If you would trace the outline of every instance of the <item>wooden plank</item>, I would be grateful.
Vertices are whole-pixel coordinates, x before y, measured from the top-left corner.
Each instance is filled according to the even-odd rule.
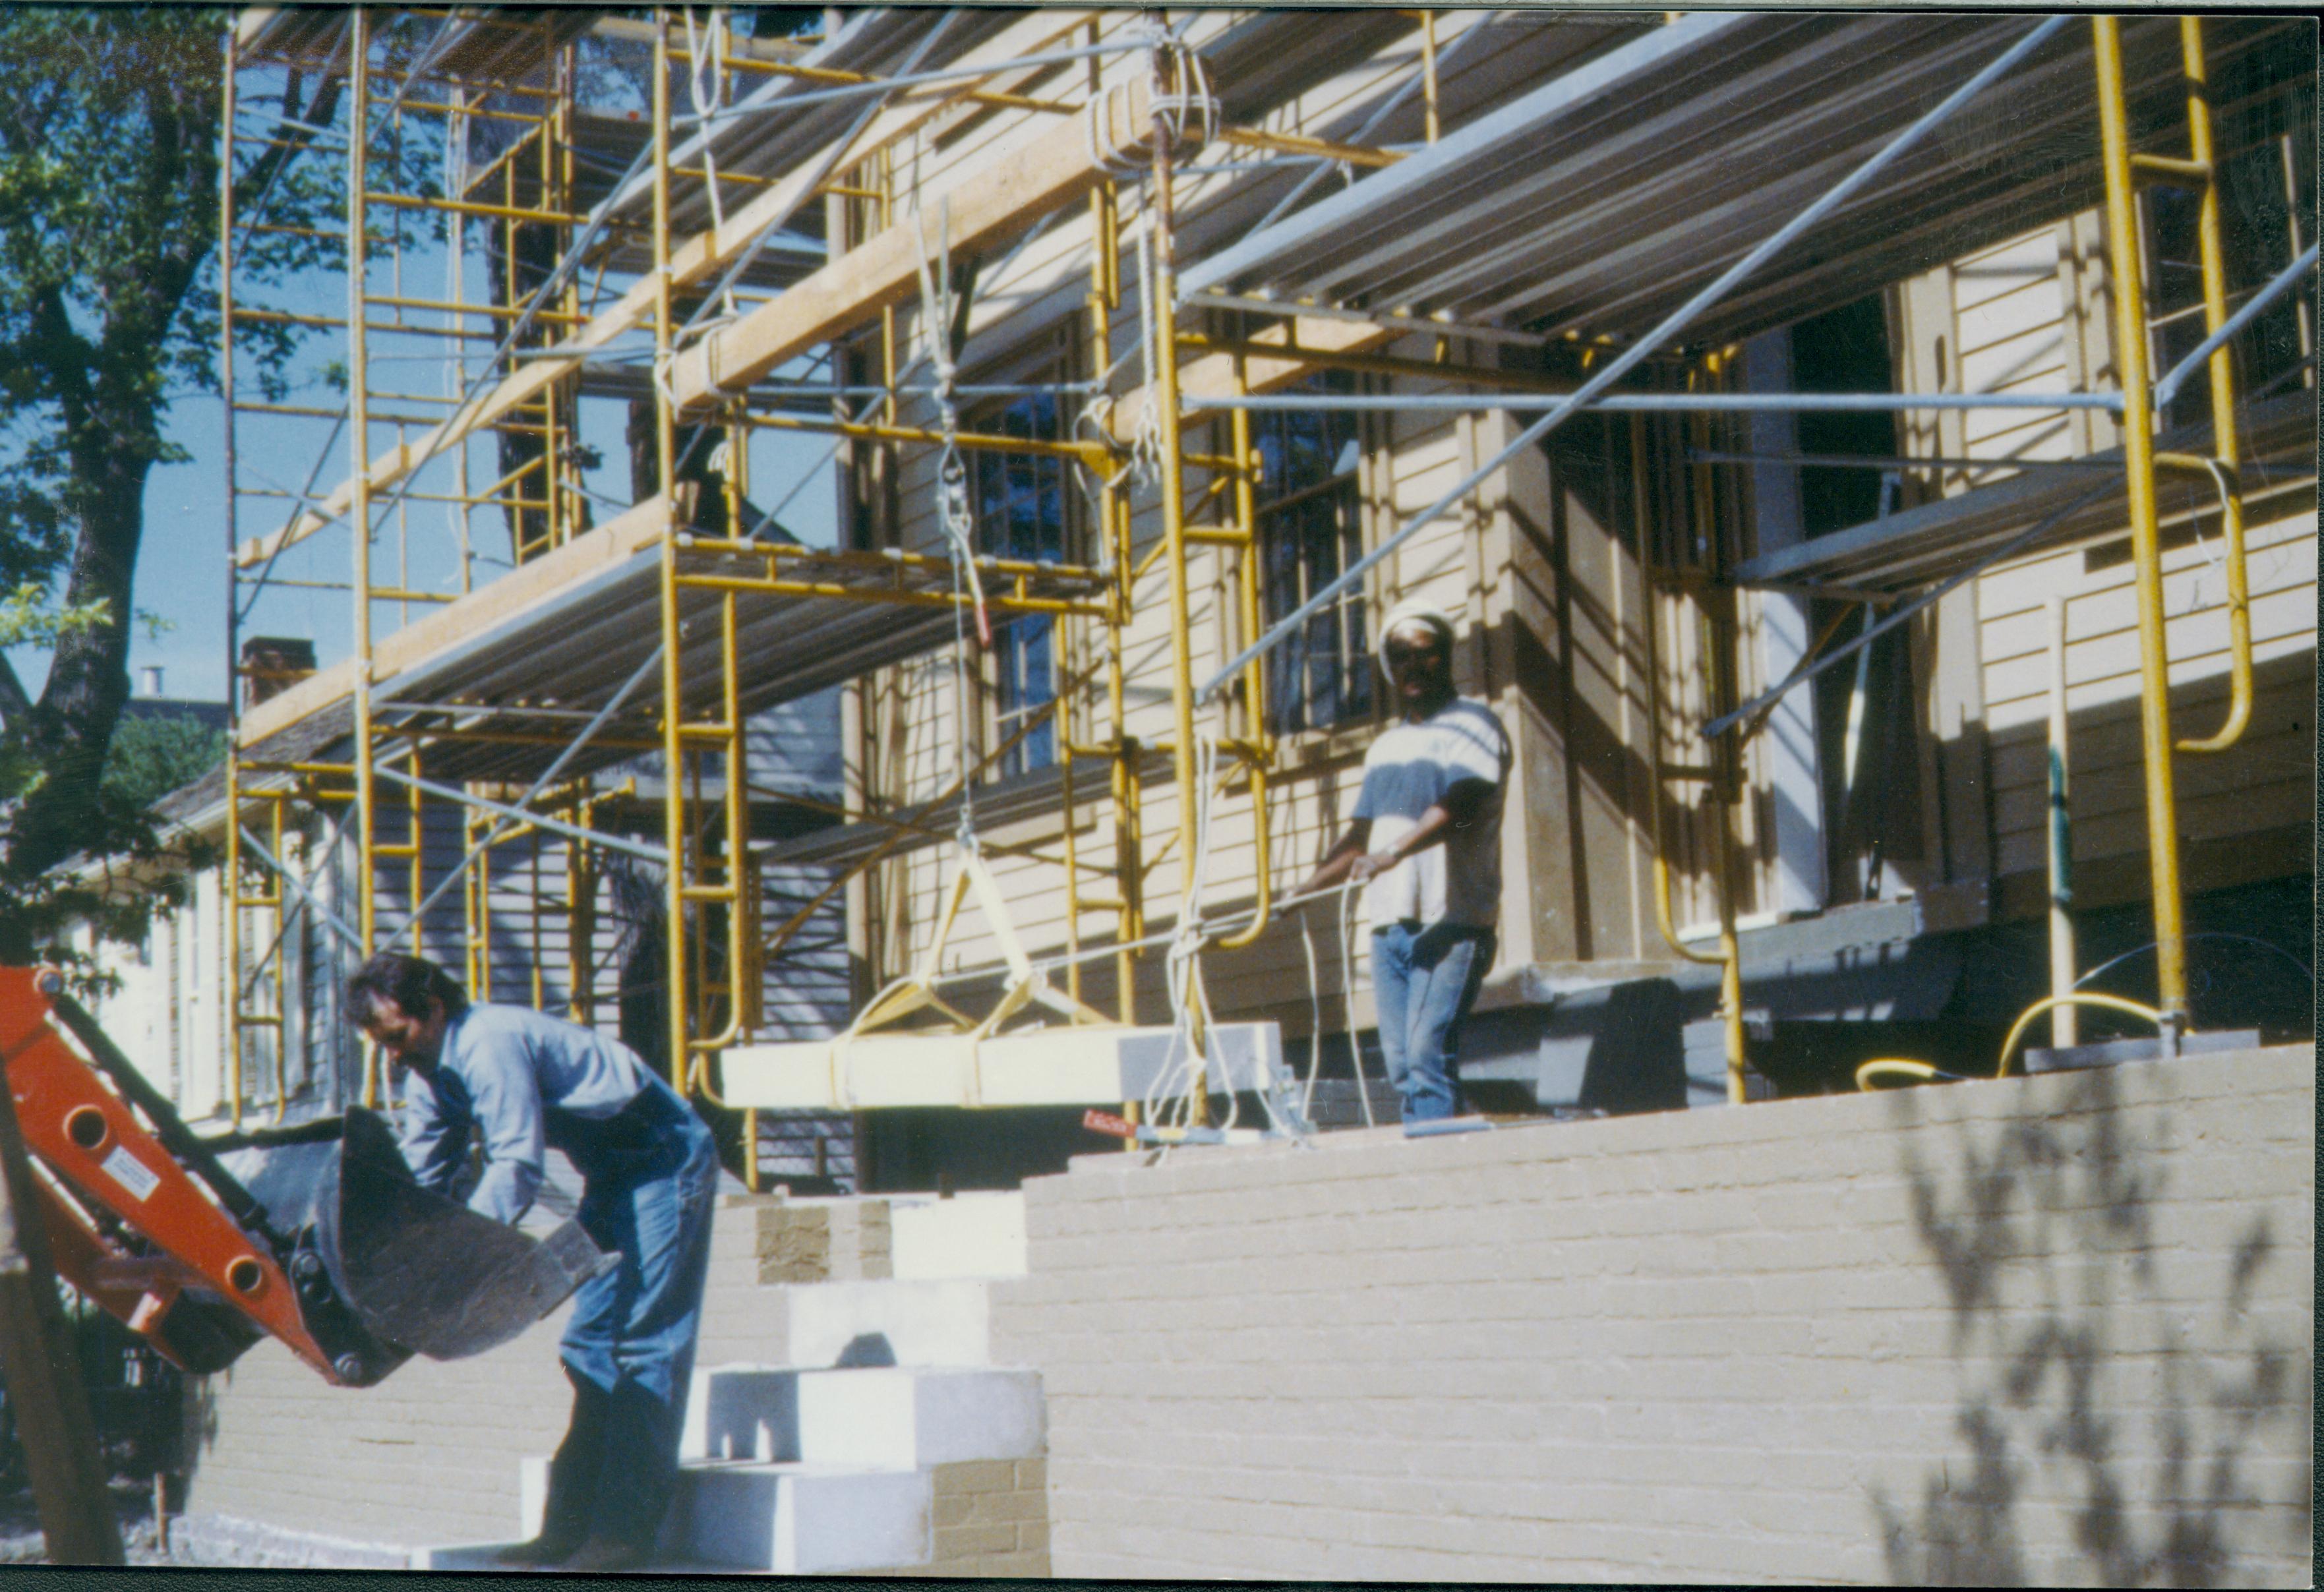
[[[657,497],[639,504],[579,537],[383,639],[374,648],[373,678],[387,682],[456,641],[473,638],[603,569],[624,562],[663,535],[668,520],[662,498]],[[251,709],[241,721],[241,742],[248,748],[352,694],[360,661],[350,657],[305,679]]]
[[[39,1212],[41,1195],[21,1136],[11,1091],[0,1087],[0,1366],[51,1562],[118,1567],[126,1561],[70,1334],[58,1295],[47,1238]],[[21,1014],[11,1014],[10,1026],[21,1026]]]
[[[772,300],[677,357],[673,370],[673,392],[681,409],[751,382],[787,362],[855,327],[884,308],[900,306],[916,298],[924,252],[936,252],[945,231],[952,258],[963,260],[1015,235],[1036,219],[1083,196],[1104,177],[1084,124],[1076,118],[1053,126],[1012,156],[1001,158],[942,196],[922,196],[920,216],[899,222],[805,279]],[[1143,79],[1133,79],[1107,102],[1114,146],[1126,147],[1149,133],[1150,117]]]

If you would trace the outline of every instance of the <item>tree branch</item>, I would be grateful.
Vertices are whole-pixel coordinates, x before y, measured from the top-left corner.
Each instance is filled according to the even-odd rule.
[[[311,129],[329,126],[344,87],[345,77],[327,67],[310,101],[295,120],[286,114],[271,134],[272,144],[233,185],[233,212],[239,217],[268,192],[282,167],[319,135]],[[296,95],[295,73],[285,99]]]

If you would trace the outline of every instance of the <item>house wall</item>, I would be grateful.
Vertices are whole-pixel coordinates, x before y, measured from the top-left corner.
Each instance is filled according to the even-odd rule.
[[[1094,1155],[1026,1185],[1031,1275],[994,1296],[995,1357],[1039,1369],[1047,1399],[1053,1567],[1061,1577],[2063,1584],[2141,1580],[2309,1586],[2314,1197],[2314,1057],[2289,1047],[2176,1063],[1406,1141],[1392,1131],[1154,1156]]]
[[[1641,842],[1645,830],[1592,788],[1590,833],[1569,836],[1563,812],[1574,796],[1551,739],[1564,733],[1563,683],[1545,674],[1524,581],[1514,574],[1519,542],[1550,538],[1552,485],[1541,459],[1528,455],[1486,481],[1463,507],[1416,538],[1365,583],[1368,623],[1402,596],[1425,596],[1457,614],[1463,637],[1455,663],[1459,688],[1493,703],[1511,732],[1517,763],[1506,829],[1502,960],[1638,953],[1640,851],[1599,857],[1603,822]],[[1263,868],[1280,890],[1294,887],[1339,835],[1353,802],[1370,723],[1283,737],[1270,788],[1267,856],[1260,858],[1248,790],[1236,784],[1213,800],[1203,911],[1214,917],[1247,909]],[[1087,340],[1084,304],[1093,235],[1086,215],[1073,210],[1043,230],[1004,273],[988,260],[962,362],[962,381],[1023,379],[1029,349]],[[963,732],[981,742],[956,708],[949,649],[887,670],[862,688],[858,750],[865,790],[890,804],[928,800],[954,778]],[[1508,416],[1366,416],[1360,485],[1370,541],[1386,537],[1516,433]],[[1280,924],[1247,950],[1214,957],[1204,972],[1216,1010],[1277,1018],[1295,1038],[1312,1028],[1311,997],[1327,1011],[1326,1029],[1343,1028],[1339,925],[1314,914],[1314,980],[1297,923]],[[950,862],[948,848],[927,847],[880,865],[858,900],[857,941],[873,986],[908,969],[928,944]],[[1138,580],[1124,641],[1126,732],[1150,744],[1173,736],[1168,573],[1157,563]],[[1036,955],[1065,947],[1068,917],[1057,860],[1061,821],[1054,814],[982,830],[1001,845],[1038,844],[1048,860],[988,855],[1019,937]],[[1040,118],[980,113],[964,133],[942,118],[898,154],[899,210],[929,207],[967,168],[1044,130]],[[1242,646],[1233,556],[1199,545],[1188,553],[1189,636],[1198,680]],[[1142,814],[1148,932],[1174,920],[1185,886],[1176,793],[1167,780],[1146,789]],[[1314,127],[1378,95],[1410,65],[1406,41],[1276,109],[1264,124],[1286,132]],[[859,527],[864,538],[925,550],[939,547],[932,450],[915,449],[897,465],[896,521]],[[1077,787],[1075,840],[1087,894],[1112,895],[1113,835],[1101,764],[1083,763]],[[1136,385],[1136,189],[1123,187],[1125,301],[1107,359],[1123,363],[1115,390]],[[1614,657],[1590,636],[1582,659],[1557,662],[1634,693],[1641,677],[1634,630],[1613,639]],[[1144,559],[1162,535],[1158,489],[1148,480],[1131,489],[1133,558]],[[962,966],[994,962],[999,944],[973,909],[950,936],[948,961]],[[1189,178],[1176,195],[1183,231],[1193,235],[1222,179]],[[1074,734],[1085,742],[1111,733],[1101,686],[1082,695]],[[1102,660],[1102,627],[1069,622],[1068,666],[1087,670]],[[1139,1011],[1149,1021],[1167,1010],[1159,959],[1140,965]],[[1111,1011],[1116,1000],[1111,959],[1084,969],[1084,997]],[[1559,850],[1594,859],[1578,880],[1544,867],[1546,824]],[[1190,449],[1222,451],[1229,437],[1222,420],[1190,430]],[[1357,1022],[1370,1023],[1369,977],[1360,953],[1352,958]],[[1433,340],[1406,337],[1379,351],[1414,360],[1432,356]],[[1083,914],[1085,944],[1113,933],[1112,913]],[[899,313],[904,358],[918,351],[914,305]],[[1443,384],[1371,378],[1372,390],[1428,391]],[[903,423],[933,426],[933,405],[906,402]],[[1495,349],[1456,345],[1454,357],[1491,364]],[[1086,375],[1098,357],[1084,346],[1074,357],[1074,374]],[[1193,42],[1232,19],[1197,23]],[[1215,505],[1193,511],[1198,521],[1219,518]],[[988,711],[973,695],[970,722]]]
[[[1999,566],[1950,598],[1923,628],[1922,667],[1932,673],[1928,731],[1946,761],[1956,850],[1989,879],[1998,916],[2039,910],[2045,897],[2051,603],[2062,603],[2076,902],[2096,907],[2145,897],[2148,888],[2135,567],[2126,557],[2127,525],[2116,538]],[[2174,759],[2185,887],[2190,893],[2312,871],[2317,538],[2313,472],[2245,483],[2255,690],[2251,726],[2230,752]],[[1900,290],[1902,379],[1913,389],[2024,392],[2104,390],[2116,383],[2100,216],[2089,212],[2026,233],[1919,277]],[[2229,624],[2215,487],[2200,479],[2168,472],[2160,478],[2160,508],[2167,517],[2199,512],[2198,540],[2162,553],[2173,730],[2180,739],[2208,735],[2226,720]],[[2103,412],[2015,410],[1922,417],[1905,427],[1908,451],[1957,457],[2057,460],[2120,445],[2118,429]],[[1971,489],[1968,473],[1944,477],[1947,495]],[[1982,832],[1961,838],[1963,807]]]
[[[1754,543],[1752,473],[1689,465],[1687,448],[1750,446],[1748,428],[1717,419],[1635,425],[1585,418],[1510,464],[1373,574],[1365,592],[1372,618],[1401,595],[1429,595],[1461,615],[1460,687],[1493,702],[1513,740],[1499,964],[1665,958],[1650,885],[1657,805],[1677,925],[1700,935],[1717,919],[1711,810],[1699,782],[1654,791],[1650,675],[1661,670],[1663,761],[1697,765],[1710,696],[1701,602],[1645,594],[1640,540],[1664,566],[1702,564],[1699,545]],[[2038,908],[2046,656],[2030,633],[2052,594],[2067,601],[2081,901],[2101,906],[2145,892],[2131,571],[2077,550],[2002,566],[1913,623],[1921,854],[1888,859],[1891,884],[1924,897],[1932,926],[1952,929]],[[2086,391],[2113,384],[2102,227],[2089,212],[2051,221],[1894,287],[1891,315],[1898,387],[1911,391]],[[2254,609],[2262,683],[2252,732],[2228,757],[2181,759],[2190,891],[2308,870],[2315,548],[2312,483],[2293,481],[2254,500]],[[1332,842],[1352,803],[1370,724],[1284,737],[1270,792],[1268,855],[1259,856],[1249,795],[1237,786],[1212,799],[1203,911],[1216,917],[1248,906],[1261,870],[1287,888]],[[1341,926],[1315,913],[1205,962],[1214,1009],[1280,1021],[1288,1037],[1371,1021],[1366,958],[1342,956]],[[1091,230],[1075,210],[1059,217],[979,290],[963,379],[1024,380],[1033,351],[1079,339]],[[890,803],[927,799],[949,783],[982,700],[957,712],[948,651],[904,664],[863,686],[859,747],[866,788]],[[1525,417],[1365,416],[1367,537],[1376,543],[1516,432]],[[1763,736],[1742,751],[1748,796],[1734,815],[1736,911],[1745,920],[1813,906],[1823,864],[1812,833],[1781,856],[1781,802],[1809,796],[1813,748],[1797,744],[1779,796],[1776,749]],[[2176,713],[2193,734],[2224,711],[2224,587],[2214,542],[2166,554]],[[1906,416],[1899,442],[1909,454],[2057,461],[2116,444],[2107,416],[2060,410]],[[856,942],[872,985],[904,971],[928,945],[950,860],[944,847],[886,861],[856,899]],[[1047,856],[991,859],[1020,938],[1038,955],[1065,946],[1068,916],[1055,813],[986,831]],[[1125,640],[1127,731],[1151,744],[1173,734],[1167,573],[1157,566],[1139,579]],[[927,203],[974,165],[1036,133],[1036,118],[960,112],[916,138],[897,163],[902,204]],[[1734,599],[1735,695],[1748,699],[1805,638],[1800,598],[1745,592]],[[1231,554],[1200,546],[1188,554],[1189,633],[1197,680],[1240,646]],[[1142,809],[1149,932],[1172,921],[1183,890],[1176,791],[1167,780],[1148,789]],[[922,448],[899,461],[895,515],[870,533],[917,548],[936,547],[934,459]],[[1111,894],[1112,831],[1096,766],[1084,764],[1074,826],[1085,890]],[[1124,306],[1112,347],[1075,355],[1073,374],[1118,361],[1117,389],[1135,382],[1136,227],[1127,225]],[[1278,111],[1269,124],[1312,125],[1380,87],[1373,60]],[[1000,948],[973,910],[948,942],[953,965],[991,964]],[[1152,483],[1132,489],[1135,557],[1162,535]],[[1100,740],[1112,729],[1093,689],[1077,708],[1076,738]],[[1102,630],[1069,624],[1069,664],[1096,665]],[[1084,969],[1084,996],[1111,1010],[1113,969],[1108,960]],[[1139,973],[1141,1016],[1167,1010],[1157,958]],[[1704,367],[1710,381],[1739,389],[1738,363],[1719,355]],[[1197,178],[1179,194],[1181,217],[1199,216],[1208,188]],[[1083,914],[1084,944],[1111,934],[1111,914]],[[1427,391],[1427,382],[1366,378],[1374,391]],[[1223,446],[1223,426],[1190,433],[1190,448]],[[1969,491],[1973,478],[1955,471],[1926,492]],[[1425,359],[1434,346],[1407,338],[1384,351]],[[1453,356],[1490,363],[1496,350],[1454,345]],[[906,405],[907,424],[933,424],[933,408]]]

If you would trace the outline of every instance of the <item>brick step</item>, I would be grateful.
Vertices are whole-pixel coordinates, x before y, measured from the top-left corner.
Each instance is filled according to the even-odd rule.
[[[932,1555],[933,1476],[926,1470],[845,1470],[789,1463],[695,1463],[680,1468],[678,1491],[654,1560],[638,1573],[835,1573],[923,1565]],[[523,1573],[525,1568],[495,1563],[503,1544],[484,1543],[419,1550],[411,1555],[411,1569]],[[523,1478],[528,1532],[537,1531],[549,1465],[545,1457],[525,1460]]]
[[[933,1477],[925,1470],[839,1470],[791,1463],[696,1464],[684,1468],[664,1541],[683,1559],[725,1568],[787,1574],[833,1573],[926,1563],[932,1553]]]
[[[1030,1459],[1045,1451],[1044,1413],[1038,1375],[1028,1370],[911,1367],[820,1370],[728,1366],[695,1373],[680,1450],[681,1460],[791,1462],[835,1468],[913,1468],[964,1460]]]
[[[1324,1078],[1317,1080],[1309,1110],[1317,1128],[1332,1129],[1366,1127],[1363,1098],[1358,1092],[1358,1081],[1351,1078]],[[1364,1096],[1369,1096],[1373,1125],[1393,1127],[1401,1121],[1401,1096],[1394,1085],[1384,1078],[1367,1074],[1362,1081]]]
[[[501,1563],[497,1555],[515,1543],[487,1542],[411,1550],[407,1564],[399,1568],[442,1572],[484,1573],[499,1576],[541,1575],[563,1577],[569,1574],[560,1567]],[[733,1567],[696,1560],[657,1558],[633,1573],[669,1576],[696,1576],[733,1573]]]

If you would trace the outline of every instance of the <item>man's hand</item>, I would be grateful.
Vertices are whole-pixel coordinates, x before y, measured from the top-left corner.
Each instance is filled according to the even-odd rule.
[[[1393,848],[1384,849],[1358,857],[1348,869],[1349,877],[1356,882],[1364,882],[1396,867],[1404,860],[1402,854]]]
[[[1346,830],[1314,871],[1292,894],[1293,899],[1318,894],[1340,884],[1365,857],[1364,849],[1369,841],[1370,824],[1366,818],[1351,821]]]

